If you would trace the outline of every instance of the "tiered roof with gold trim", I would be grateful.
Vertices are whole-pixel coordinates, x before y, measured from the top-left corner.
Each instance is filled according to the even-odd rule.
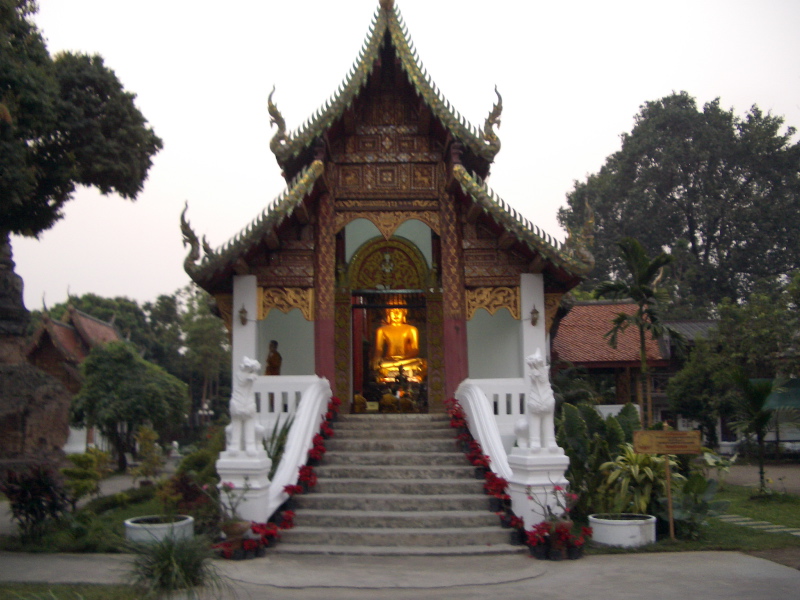
[[[357,59],[337,91],[298,129],[287,133],[285,122],[270,94],[268,108],[272,123],[278,128],[269,144],[280,166],[288,173],[287,166],[303,154],[312,151],[315,144],[345,113],[368,82],[385,43],[390,42],[411,85],[454,140],[462,144],[465,150],[491,164],[500,149],[500,142],[493,128],[499,125],[502,106],[500,94],[481,130],[470,124],[443,96],[420,61],[398,9],[392,0],[380,0],[365,41]],[[201,243],[186,219],[187,208],[180,217],[185,246],[191,247],[183,266],[191,278],[201,285],[231,266],[239,257],[260,243],[284,222],[311,192],[325,172],[324,162],[314,157],[300,168],[282,193],[242,231],[220,247],[213,251],[204,238]],[[580,232],[570,232],[566,242],[561,243],[545,233],[522,216],[491,190],[478,174],[469,171],[460,164],[454,164],[452,174],[464,194],[483,209],[493,220],[515,236],[520,243],[542,256],[545,261],[575,277],[583,277],[591,271],[594,261],[590,251],[593,225],[591,218]]]

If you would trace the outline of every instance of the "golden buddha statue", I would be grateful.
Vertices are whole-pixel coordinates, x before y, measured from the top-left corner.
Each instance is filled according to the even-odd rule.
[[[412,325],[405,323],[407,310],[403,308],[388,308],[386,312],[386,324],[376,329],[372,367],[377,373],[377,381],[382,383],[395,382],[400,376],[411,382],[422,382],[426,376],[427,366],[425,359],[418,357],[419,351],[419,342],[418,329]]]

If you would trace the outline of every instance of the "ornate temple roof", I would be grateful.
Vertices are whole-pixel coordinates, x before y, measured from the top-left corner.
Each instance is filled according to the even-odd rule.
[[[515,235],[519,241],[555,265],[565,269],[574,275],[580,276],[588,274],[594,266],[594,259],[587,247],[591,244],[592,223],[587,223],[580,232],[570,232],[570,237],[563,243],[550,236],[529,221],[509,205],[493,191],[477,175],[470,173],[461,165],[454,165],[453,176],[460,185],[463,192],[483,208],[483,210],[505,229]]]
[[[186,219],[186,208],[180,218],[185,246],[190,246],[190,251],[184,262],[185,270],[201,287],[233,266],[238,259],[275,234],[276,230],[303,202],[326,169],[318,154],[310,161],[308,153],[320,136],[340,119],[365,86],[380,56],[381,49],[387,42],[392,44],[402,69],[411,85],[453,138],[488,167],[500,149],[500,142],[493,129],[498,123],[503,104],[499,97],[481,130],[468,123],[441,94],[420,62],[399,12],[392,0],[381,0],[358,58],[335,94],[304,125],[288,134],[284,120],[270,96],[268,107],[273,123],[279,127],[269,145],[283,168],[291,161],[296,169],[305,163],[282,193],[269,204],[266,209],[234,237],[217,249],[212,249],[205,240],[200,241]],[[467,198],[482,208],[487,215],[516,238],[519,243],[541,257],[543,261],[559,272],[562,282],[571,280],[570,287],[592,270],[594,260],[589,250],[593,236],[593,221],[589,210],[590,219],[580,231],[570,231],[566,242],[561,243],[545,233],[522,216],[494,193],[478,175],[459,164],[454,164],[451,173]]]
[[[259,243],[293,213],[313,187],[318,178],[324,173],[324,165],[320,160],[316,160],[298,174],[287,186],[282,193],[271,202],[255,219],[232,238],[217,249],[212,249],[203,237],[202,241],[203,255],[200,260],[200,241],[185,218],[188,206],[184,210],[181,216],[181,226],[184,246],[190,246],[190,251],[184,262],[185,270],[195,282],[200,283],[237,260],[242,254]]]
[[[421,98],[452,136],[490,164],[502,146],[494,130],[494,126],[499,124],[502,102],[500,94],[481,130],[469,123],[442,94],[425,69],[408,34],[408,30],[397,7],[392,0],[382,0],[376,11],[365,41],[357,58],[344,80],[333,95],[302,125],[294,131],[287,132],[285,122],[270,94],[268,105],[271,122],[279,127],[269,144],[281,167],[309,146],[327,129],[342,116],[366,84],[388,35],[409,81]]]

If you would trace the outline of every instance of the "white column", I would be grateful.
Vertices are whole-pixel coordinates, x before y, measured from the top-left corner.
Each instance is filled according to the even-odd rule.
[[[241,276],[234,276],[233,283],[232,330],[232,367],[234,375],[244,356],[262,362],[264,357],[256,357],[257,347],[257,317],[258,313],[257,300],[257,278],[253,275],[245,275]],[[244,308],[247,312],[247,322],[243,325],[240,318],[240,311]]]
[[[229,454],[226,450],[221,453],[216,466],[222,482],[229,482],[233,484],[237,494],[244,493],[244,498],[237,510],[239,516],[244,519],[264,523],[270,515],[266,514],[268,504],[267,499],[270,483],[268,475],[272,463],[264,450],[260,448],[256,456],[249,456],[240,451]],[[233,381],[236,381],[237,372],[244,356],[258,361],[257,351],[257,317],[258,313],[257,298],[257,279],[254,275],[234,276],[233,287],[232,341],[232,365]],[[240,314],[243,307],[247,313],[247,320],[243,325]],[[243,492],[244,488],[249,488],[247,492]],[[257,437],[259,448],[261,443]]]
[[[542,507],[549,504],[554,506],[555,498],[553,491],[555,485],[566,489],[567,483],[564,475],[570,461],[561,448],[528,448],[514,447],[507,459],[513,475],[509,478],[509,493],[515,514],[523,518],[527,530],[546,518]],[[522,274],[520,280],[522,358],[523,362],[522,369],[526,383],[530,380],[530,370],[524,360],[538,349],[549,359],[549,348],[547,344],[544,282],[542,274]],[[531,311],[535,307],[539,313],[537,325],[531,325]]]
[[[544,283],[542,274],[521,274],[520,282],[521,320],[520,319],[522,347],[522,371],[527,382],[528,368],[524,361],[526,357],[534,353],[539,347],[544,355],[548,355],[546,341],[546,329]],[[531,312],[535,305],[539,313],[538,322],[534,327],[531,323]]]

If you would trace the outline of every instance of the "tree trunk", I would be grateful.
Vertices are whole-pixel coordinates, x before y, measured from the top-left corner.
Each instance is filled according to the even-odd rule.
[[[644,413],[642,386],[647,382],[648,374],[648,368],[646,350],[645,332],[644,327],[639,327],[640,354],[641,368],[637,392],[639,405],[645,422],[644,427],[649,428],[652,424],[652,405],[650,399],[650,393],[648,388],[647,394],[648,400],[648,412]]]
[[[766,492],[766,482],[764,466],[765,462],[765,440],[762,432],[758,432],[757,435],[758,455],[759,477],[759,490],[762,495]]]

